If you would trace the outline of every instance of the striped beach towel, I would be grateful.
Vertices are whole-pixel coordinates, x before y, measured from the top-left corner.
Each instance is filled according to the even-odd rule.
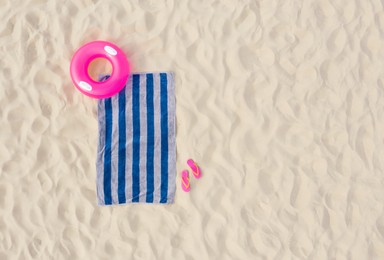
[[[174,73],[141,73],[131,75],[124,89],[118,94],[110,98],[98,100],[98,115],[99,137],[96,166],[97,172],[97,197],[99,205],[109,205],[140,202],[147,203],[170,203],[174,202],[176,169],[175,116]]]

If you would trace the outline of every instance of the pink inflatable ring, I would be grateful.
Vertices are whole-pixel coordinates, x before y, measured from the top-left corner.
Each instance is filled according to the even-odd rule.
[[[99,99],[111,97],[122,89],[123,89],[128,79],[129,73],[130,71],[128,62],[122,50],[112,43],[105,41],[94,41],[84,45],[78,49],[71,60],[70,69],[71,78],[79,91],[88,96]],[[88,67],[91,61],[97,58],[106,58],[112,65],[113,70],[111,76],[106,81],[98,82],[91,79],[88,73]]]

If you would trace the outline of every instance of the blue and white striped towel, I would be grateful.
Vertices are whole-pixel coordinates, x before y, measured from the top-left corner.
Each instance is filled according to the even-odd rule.
[[[131,75],[124,89],[118,94],[110,98],[98,100],[98,113],[99,139],[97,155],[97,196],[99,205],[108,205],[141,202],[148,203],[173,203],[175,194],[176,162],[175,123],[175,102],[173,73],[142,73]]]

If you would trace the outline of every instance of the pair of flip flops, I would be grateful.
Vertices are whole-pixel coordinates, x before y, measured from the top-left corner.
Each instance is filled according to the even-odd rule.
[[[182,180],[181,184],[182,188],[185,192],[189,192],[190,190],[190,183],[189,174],[188,170],[183,170],[182,173]],[[198,165],[191,159],[190,158],[187,162],[188,165],[192,171],[193,174],[195,178],[199,179],[201,176],[201,171]]]

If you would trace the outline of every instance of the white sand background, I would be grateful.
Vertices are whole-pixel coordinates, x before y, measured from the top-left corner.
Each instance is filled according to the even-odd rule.
[[[273,0],[253,1],[167,0],[116,1],[66,0],[0,0],[0,259],[221,259],[384,259],[384,15],[383,0]],[[133,205],[102,207],[96,206],[95,161],[97,138],[96,101],[84,96],[74,88],[69,75],[69,62],[74,51],[83,44],[96,39],[112,40],[126,52],[135,72],[171,70],[176,74],[177,122],[177,166],[178,172],[176,202],[172,205]],[[190,194],[181,192],[179,175],[190,156],[200,163],[204,176],[199,181],[193,180]]]

